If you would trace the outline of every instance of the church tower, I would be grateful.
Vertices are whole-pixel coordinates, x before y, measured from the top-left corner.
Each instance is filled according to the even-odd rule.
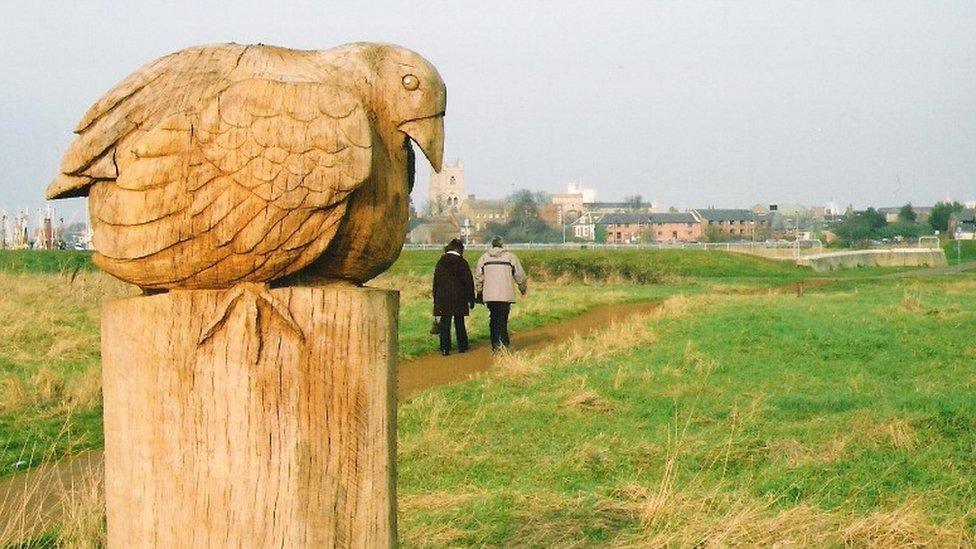
[[[454,165],[445,165],[439,174],[431,171],[428,190],[428,197],[432,215],[439,215],[450,211],[459,209],[461,205],[467,197],[464,182],[463,168],[460,159],[456,159]]]

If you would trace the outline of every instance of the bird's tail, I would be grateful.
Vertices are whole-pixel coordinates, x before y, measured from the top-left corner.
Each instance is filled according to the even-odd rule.
[[[77,176],[61,173],[50,183],[45,192],[45,197],[49,200],[74,197],[87,196],[90,188],[96,181],[94,178],[82,175]]]

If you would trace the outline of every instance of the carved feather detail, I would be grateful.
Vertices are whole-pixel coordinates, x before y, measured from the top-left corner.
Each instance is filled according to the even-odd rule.
[[[96,264],[113,275],[144,288],[226,288],[242,282],[266,283],[292,274],[320,259],[336,237],[362,239],[362,226],[381,220],[395,223],[371,241],[344,242],[335,249],[350,250],[336,276],[355,279],[383,269],[396,255],[402,236],[409,180],[403,146],[407,136],[396,129],[400,123],[443,113],[445,93],[437,71],[414,53],[394,46],[358,44],[315,53],[273,47],[225,44],[190,48],[151,62],[117,85],[91,107],[76,127],[78,136],[65,153],[59,175],[47,190],[48,198],[88,195]],[[412,68],[431,85],[421,93],[406,96],[397,71]],[[353,194],[368,186],[366,198],[352,203]],[[360,204],[360,211],[349,213],[350,203]],[[389,197],[387,205],[369,197]],[[318,269],[328,274],[329,264]],[[375,155],[385,155],[377,165]]]

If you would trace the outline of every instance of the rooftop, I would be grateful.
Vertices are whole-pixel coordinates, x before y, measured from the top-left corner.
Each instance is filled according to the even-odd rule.
[[[954,220],[960,223],[971,223],[976,222],[976,210],[970,209],[966,209],[958,212],[952,212],[950,215],[950,219]]]
[[[649,215],[649,221],[652,223],[697,223],[698,221],[690,212],[683,212],[681,213],[657,213]]]
[[[696,209],[695,211],[704,221],[756,221],[756,216],[751,210],[745,209]]]
[[[648,214],[628,213],[618,213],[616,214],[605,214],[596,222],[600,224],[612,224],[616,225],[623,224],[629,224],[648,223]]]

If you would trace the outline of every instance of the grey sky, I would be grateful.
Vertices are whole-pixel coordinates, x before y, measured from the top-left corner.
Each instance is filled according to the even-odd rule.
[[[954,199],[976,198],[976,2],[660,3],[624,2],[359,2],[353,3],[248,1],[206,4],[195,2],[4,2],[0,34],[0,115],[3,179],[0,183],[0,207],[36,206],[81,115],[102,93],[141,64],[184,46],[225,41],[261,42],[306,49],[325,48],[354,40],[392,41],[418,50],[438,67],[449,87],[446,158],[463,157],[470,192],[495,198],[521,187],[558,192],[567,180],[579,179],[609,200],[636,192],[667,206],[747,206],[757,202],[850,203],[857,205],[929,204],[948,195]],[[422,202],[427,173],[423,168],[415,201]],[[68,210],[80,211],[81,201],[74,200]]]

